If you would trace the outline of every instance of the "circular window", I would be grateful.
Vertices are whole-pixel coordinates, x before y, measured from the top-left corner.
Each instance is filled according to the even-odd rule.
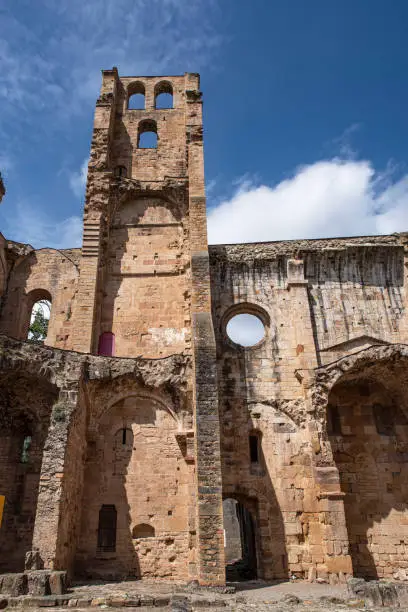
[[[230,340],[231,340],[235,343],[244,347],[251,347],[256,345],[265,337],[265,329],[264,325],[258,316],[246,313],[234,315],[228,322],[226,328],[226,332]]]

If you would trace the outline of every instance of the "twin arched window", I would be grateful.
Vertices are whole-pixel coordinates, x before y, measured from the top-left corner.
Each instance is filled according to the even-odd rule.
[[[155,85],[154,92],[154,107],[157,109],[173,109],[173,89],[172,84],[168,81],[161,81]],[[143,83],[139,81],[137,81],[128,85],[128,104],[127,106],[128,110],[145,110],[145,87]]]

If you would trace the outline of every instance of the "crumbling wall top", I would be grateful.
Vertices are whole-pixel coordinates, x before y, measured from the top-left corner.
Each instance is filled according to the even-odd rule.
[[[304,253],[309,252],[342,251],[351,248],[400,247],[408,245],[408,233],[396,233],[390,235],[376,236],[341,237],[310,239],[303,239],[255,243],[214,245],[209,246],[210,260],[227,260],[233,262],[240,262],[254,260],[270,260],[282,256],[301,258]]]

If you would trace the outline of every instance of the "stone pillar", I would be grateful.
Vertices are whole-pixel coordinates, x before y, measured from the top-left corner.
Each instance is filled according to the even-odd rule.
[[[67,517],[68,510],[64,501],[64,482],[66,467],[66,452],[68,437],[77,403],[78,391],[78,382],[60,391],[57,403],[53,406],[50,424],[44,448],[37,501],[37,505],[32,544],[32,551],[27,551],[26,562],[30,564],[33,558],[37,559],[38,569],[42,566],[46,569],[67,569],[59,552],[61,540],[61,524],[68,519],[73,521],[76,517]],[[76,477],[81,478],[80,473]]]
[[[303,384],[308,414],[308,426],[310,441],[315,496],[314,500],[309,500],[310,507],[305,507],[305,511],[316,515],[318,519],[309,535],[312,568],[310,574],[311,579],[319,578],[328,579],[332,582],[339,580],[344,582],[347,576],[352,575],[352,562],[349,553],[349,541],[346,523],[344,504],[344,494],[341,489],[339,472],[333,458],[331,447],[327,434],[326,423],[327,393],[316,392],[315,371],[304,371],[299,378]],[[316,404],[316,396],[319,400],[319,408]]]
[[[316,346],[313,334],[311,314],[308,293],[308,282],[304,276],[304,262],[300,259],[289,259],[287,262],[287,279],[286,288],[290,293],[291,315],[291,323],[294,336],[293,342],[296,349],[296,369],[309,368],[313,368],[317,366]]]
[[[89,353],[96,351],[98,340],[96,326],[97,301],[100,272],[101,244],[109,199],[109,193],[111,174],[109,163],[109,154],[116,109],[116,94],[118,78],[117,68],[103,72],[103,78],[100,96],[97,100],[94,119],[94,125],[87,179],[86,200],[84,211],[83,241],[82,254],[80,266],[80,275],[76,305],[73,315],[73,336],[72,347],[74,351]]]
[[[218,406],[218,394],[215,339],[211,311],[209,264],[206,223],[206,208],[204,184],[202,128],[202,106],[198,75],[186,74],[186,106],[188,146],[189,194],[192,284],[192,304],[191,308],[193,347],[194,379],[194,409],[196,436],[195,447],[197,466],[197,512],[198,580],[203,585],[225,584],[225,568],[223,530],[222,485],[220,446],[220,430]]]

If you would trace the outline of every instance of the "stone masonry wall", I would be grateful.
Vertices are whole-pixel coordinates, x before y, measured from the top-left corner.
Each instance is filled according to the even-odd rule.
[[[198,579],[201,584],[225,583],[224,525],[228,531],[228,512],[223,517],[223,503],[236,504],[252,532],[242,543],[235,528],[234,550],[244,549],[259,577],[267,579],[295,576],[340,581],[352,573],[369,577],[408,577],[406,501],[407,425],[407,319],[408,235],[289,241],[243,245],[207,246],[201,91],[198,74],[166,77],[120,77],[116,68],[103,71],[101,91],[96,104],[87,182],[82,249],[35,249],[0,237],[0,333],[0,492],[6,494],[5,527],[0,532],[0,568],[5,571],[21,570],[27,564],[95,577],[135,576],[164,579]],[[243,313],[256,315],[264,325],[265,338],[249,349],[231,342],[225,330],[231,317]],[[26,342],[32,306],[39,298],[52,300],[51,317],[45,347]],[[100,514],[105,507],[117,518],[114,544],[104,550]],[[173,91],[173,108],[156,110],[155,95]],[[157,133],[157,147],[145,149],[138,145],[145,130]],[[145,108],[136,111],[127,106],[131,94],[144,92]],[[96,356],[107,345],[114,356]]]
[[[46,344],[60,348],[71,348],[72,313],[74,306],[79,274],[78,265],[78,249],[59,251],[52,249],[46,249],[34,250],[30,249],[28,253],[24,251],[11,262],[8,270],[5,295],[3,296],[0,314],[0,331],[18,339],[26,339],[33,305],[39,299],[51,299],[52,305],[47,339]]]
[[[252,245],[231,245],[210,247],[213,317],[217,343],[223,482],[224,496],[235,498],[251,510],[256,527],[260,577],[273,578],[291,575],[327,577],[331,573],[337,581],[352,571],[347,555],[349,551],[345,520],[340,518],[342,493],[336,493],[331,468],[318,467],[315,458],[319,447],[315,432],[314,416],[305,394],[305,376],[317,366],[370,345],[407,340],[407,322],[404,288],[404,235],[399,236],[357,239],[306,241]],[[226,334],[226,326],[231,316],[246,312],[258,316],[265,325],[265,339],[255,346],[245,349],[233,343]],[[259,437],[260,455],[258,463],[250,462],[249,436],[254,434]],[[390,537],[398,525],[398,520],[391,520],[386,530]],[[330,536],[324,524],[334,521]],[[401,559],[392,564],[394,572]],[[341,479],[343,469],[338,463]]]
[[[408,561],[406,554],[408,539],[407,519],[408,467],[406,460],[408,449],[408,422],[401,404],[380,382],[374,383],[363,380],[339,384],[334,387],[329,398],[329,410],[336,410],[338,423],[331,423],[329,434],[335,462],[339,470],[342,489],[345,494],[344,500],[351,555],[355,574],[369,579],[392,578],[394,574],[408,571]]]
[[[90,576],[105,575],[109,570],[113,574],[188,580],[189,576],[189,547],[191,550],[189,518],[190,501],[194,491],[194,477],[191,464],[186,463],[177,440],[178,422],[163,403],[141,389],[133,387],[133,394],[119,400],[112,406],[103,402],[103,395],[97,405],[100,414],[95,422],[92,416],[87,436],[88,442],[84,492],[82,503],[82,530],[77,557],[79,570]],[[99,511],[103,504],[115,506],[118,519],[116,549],[115,553],[98,550],[97,541]]]
[[[37,568],[56,569],[63,567],[71,574],[100,575],[114,574],[179,579],[195,578],[195,500],[194,457],[187,439],[192,432],[192,413],[185,397],[191,365],[185,356],[173,356],[163,360],[112,359],[58,350],[0,336],[0,368],[2,383],[0,390],[0,415],[2,420],[0,485],[6,496],[5,530],[0,531],[0,551],[3,571],[23,570],[26,552],[36,559]],[[97,556],[98,512],[103,503],[116,504],[118,519],[115,555]],[[21,459],[27,433],[32,437],[26,460]],[[125,444],[121,435],[124,425],[132,434]],[[155,532],[146,534],[145,525],[151,526]]]

